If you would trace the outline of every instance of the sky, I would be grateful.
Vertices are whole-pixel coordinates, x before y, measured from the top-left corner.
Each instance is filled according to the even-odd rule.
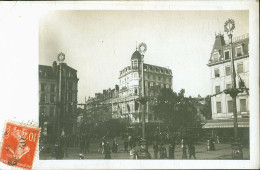
[[[116,11],[102,10],[104,11],[93,10],[86,11],[82,10],[74,11],[50,11],[41,17],[39,23],[39,64],[44,65],[52,65],[52,62],[57,60],[58,53],[63,52],[66,56],[65,62],[78,71],[78,103],[84,102],[84,98],[89,96],[93,97],[95,93],[102,92],[103,89],[114,88],[119,82],[119,71],[130,64],[131,57],[136,48],[136,44],[143,42],[147,44],[147,51],[144,57],[145,63],[166,67],[172,69],[173,75],[173,90],[177,92],[183,88],[185,91],[185,95],[195,97],[199,95],[203,97],[211,93],[210,76],[210,69],[207,65],[214,42],[215,38],[215,33],[224,33],[224,22],[230,18],[235,20],[236,27],[234,31],[234,37],[245,34],[249,32],[249,12],[245,10],[243,11],[234,10],[226,11],[182,11],[178,10],[166,11],[154,11],[150,10],[144,11]]]

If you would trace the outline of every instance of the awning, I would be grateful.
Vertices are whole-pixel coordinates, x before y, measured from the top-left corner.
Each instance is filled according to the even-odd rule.
[[[203,129],[214,128],[234,128],[234,123],[232,122],[210,122],[212,123],[207,123],[202,127]],[[238,127],[240,128],[249,127],[249,122],[238,122]]]

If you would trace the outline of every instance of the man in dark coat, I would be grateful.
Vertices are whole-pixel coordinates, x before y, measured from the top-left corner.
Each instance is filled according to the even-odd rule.
[[[118,144],[116,138],[115,138],[113,142],[112,148],[112,152],[117,153],[118,148]]]
[[[153,146],[154,154],[154,158],[157,159],[158,157],[159,146],[157,141],[156,141]]]
[[[195,152],[195,146],[191,143],[190,142],[188,146],[189,152],[189,158],[190,160],[193,155],[194,159],[196,159]]]
[[[84,153],[85,149],[85,135],[83,132],[80,136],[80,152],[83,153]]]
[[[166,159],[167,157],[167,152],[165,146],[164,147],[163,143],[161,143],[160,148],[160,159]]]
[[[125,150],[123,151],[128,152],[128,139],[126,137],[124,140],[124,148]]]
[[[106,142],[104,150],[105,155],[105,159],[111,159],[111,154],[110,147],[108,142]]]
[[[175,139],[173,139],[169,147],[169,159],[174,159],[175,145]]]

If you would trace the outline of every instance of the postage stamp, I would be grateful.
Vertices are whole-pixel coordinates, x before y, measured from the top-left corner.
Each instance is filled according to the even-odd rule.
[[[32,166],[35,155],[37,145],[39,137],[40,132],[40,128],[28,125],[20,124],[11,122],[7,122],[6,124],[2,142],[2,144],[0,152],[0,160],[4,163],[9,165],[27,169],[32,169]]]

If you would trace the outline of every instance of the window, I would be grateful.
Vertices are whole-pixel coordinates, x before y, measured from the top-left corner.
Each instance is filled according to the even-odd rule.
[[[161,79],[160,75],[158,78],[158,81],[162,80]]]
[[[237,47],[236,50],[236,56],[242,56],[242,47]]]
[[[216,54],[213,54],[213,60],[214,62],[218,62],[219,61],[219,57],[218,53],[214,53]]]
[[[41,102],[45,102],[46,100],[46,94],[41,94],[40,101]]]
[[[226,66],[225,69],[226,73],[226,77],[227,76],[231,75],[231,70],[230,66]]]
[[[147,66],[144,66],[144,71],[148,70],[147,69]]]
[[[138,65],[137,60],[134,60],[132,63],[132,65],[134,69],[138,68]]]
[[[150,114],[148,114],[148,120],[152,120],[152,115]]]
[[[72,82],[69,82],[68,86],[68,90],[72,90],[72,86],[73,86]]]
[[[166,82],[166,78],[164,77],[163,76],[163,81]]]
[[[150,75],[148,75],[148,79],[150,79]]]
[[[46,84],[42,83],[41,86],[41,91],[45,91],[46,89]]]
[[[222,112],[221,109],[221,102],[216,102],[217,113],[221,113]]]
[[[240,111],[242,112],[246,112],[247,111],[246,106],[246,99],[240,99]]]
[[[220,77],[219,70],[220,69],[215,69],[214,74],[215,72],[215,77]]]
[[[41,116],[45,116],[46,112],[46,108],[44,107],[40,107],[40,112]]]
[[[225,61],[226,60],[230,59],[230,52],[229,51],[225,51],[224,53],[225,57]]]
[[[238,63],[237,66],[237,72],[239,73],[243,73],[243,63]]]
[[[232,113],[233,111],[233,101],[231,100],[229,101],[228,102],[228,113]]]
[[[226,84],[226,89],[231,89],[231,84]]]
[[[72,101],[72,94],[70,92],[68,95],[68,101]]]
[[[216,86],[215,88],[215,92],[218,93],[220,92],[220,86]]]
[[[153,76],[153,80],[157,79],[156,78],[156,76]]]
[[[161,88],[164,88],[164,84],[161,84]]]
[[[55,85],[53,84],[51,84],[51,89],[50,87],[51,92],[54,92],[55,90]]]
[[[50,117],[55,117],[54,107],[50,107]]]
[[[53,103],[54,103],[55,99],[55,95],[53,94],[51,94],[50,97],[50,102]]]

